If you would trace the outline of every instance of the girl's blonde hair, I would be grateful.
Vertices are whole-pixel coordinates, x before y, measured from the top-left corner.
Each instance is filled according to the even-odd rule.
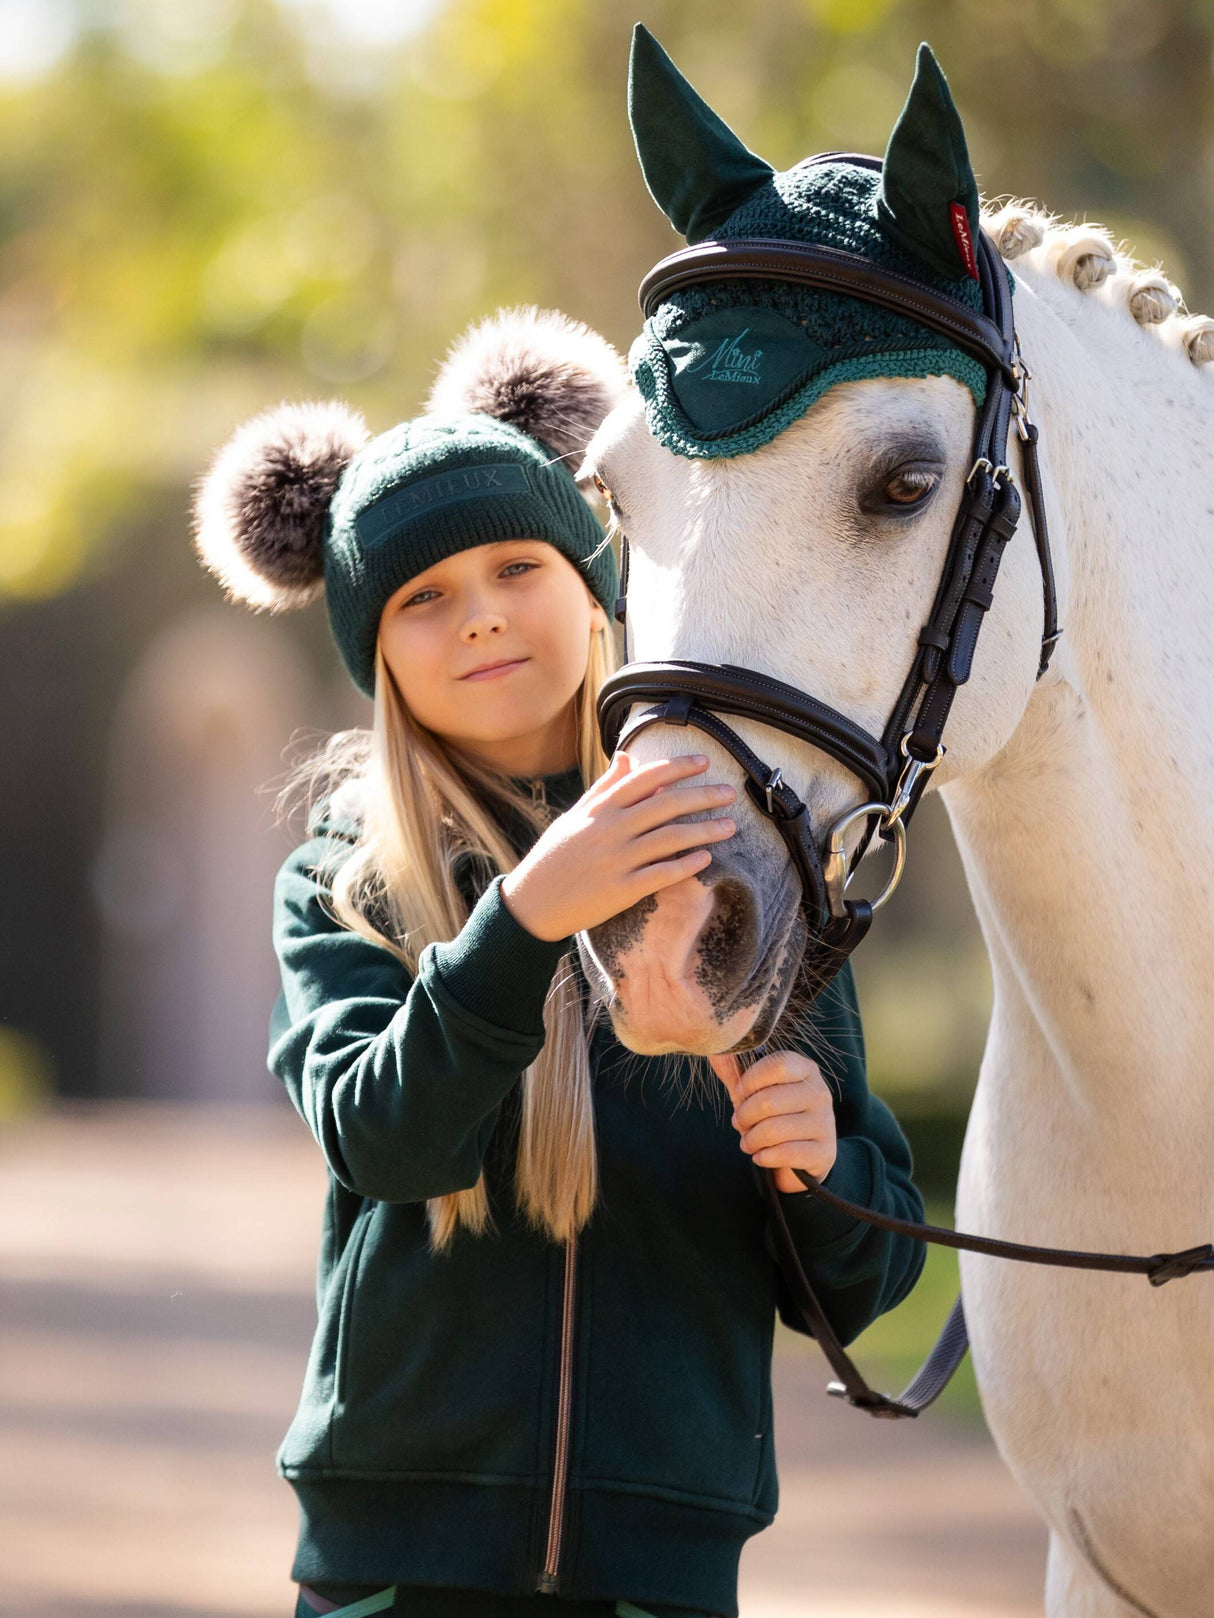
[[[487,876],[511,870],[519,858],[486,802],[512,814],[538,835],[547,821],[543,808],[508,779],[447,744],[412,716],[377,646],[373,729],[338,732],[291,776],[279,805],[293,801],[302,787],[309,808],[344,782],[356,783],[361,812],[361,831],[351,851],[339,845],[318,872],[330,887],[332,912],[343,925],[395,954],[412,974],[426,945],[455,938],[470,914],[455,877],[457,861],[470,857]],[[543,1008],[546,1043],[522,1077],[522,1103],[515,1171],[515,1199],[529,1224],[560,1242],[582,1227],[591,1214],[598,1188],[587,1025],[570,951],[559,964]],[[597,690],[617,663],[611,628],[592,630],[586,674],[573,700],[578,762],[587,786],[601,775],[609,763],[600,744],[595,712]],[[477,1235],[495,1230],[482,1173],[473,1187],[426,1199],[431,1250],[445,1250],[460,1223]]]

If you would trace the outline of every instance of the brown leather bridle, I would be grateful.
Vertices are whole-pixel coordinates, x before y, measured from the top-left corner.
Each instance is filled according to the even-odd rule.
[[[881,738],[812,696],[752,669],[687,661],[625,663],[601,688],[597,710],[604,747],[610,755],[651,724],[691,725],[714,738],[743,770],[748,797],[779,831],[800,880],[816,985],[823,988],[868,931],[874,911],[893,893],[905,857],[905,830],[944,751],[943,733],[957,691],[968,679],[1005,548],[1016,531],[1022,501],[1006,461],[1008,426],[1015,420],[1043,588],[1043,628],[1037,677],[1044,675],[1061,632],[1037,451],[1038,433],[1027,412],[1028,372],[1018,347],[1006,267],[992,242],[981,229],[974,234],[984,313],[857,255],[813,244],[763,239],[709,240],[666,257],[642,280],[639,298],[646,319],[664,298],[688,285],[737,277],[789,281],[847,294],[907,314],[946,336],[985,366],[989,383],[975,426],[972,460],[933,605]],[[838,1378],[827,1390],[878,1417],[914,1417],[938,1396],[966,1353],[968,1338],[960,1296],[924,1366],[897,1400],[872,1390],[844,1351],[806,1277],[783,1216],[771,1169],[760,1173],[787,1284]],[[883,1216],[836,1196],[805,1171],[796,1171],[806,1188],[831,1207],[879,1229],[954,1248],[1049,1265],[1146,1274],[1153,1285],[1214,1266],[1214,1245],[1146,1256],[1079,1252],[1004,1242]],[[721,713],[757,720],[824,751],[862,781],[866,798],[832,824],[819,848],[805,804],[777,770],[764,763],[722,718]],[[844,888],[874,834],[895,844],[895,873],[873,902],[846,897]],[[623,535],[617,620],[625,624],[629,542]],[[880,169],[882,160],[850,153],[823,153],[806,162],[843,161]],[[865,832],[850,861],[844,853],[843,836],[860,819]]]
[[[742,767],[750,800],[779,830],[800,879],[807,924],[815,944],[813,981],[825,984],[867,932],[874,910],[889,898],[903,865],[906,827],[944,750],[943,731],[958,688],[968,680],[981,623],[991,603],[1000,561],[1020,516],[1020,497],[1006,461],[1007,433],[1014,414],[1023,448],[1024,476],[1043,584],[1044,624],[1037,676],[1045,674],[1059,631],[1053,570],[1036,452],[1037,431],[1026,410],[1027,371],[1019,354],[1006,269],[988,236],[976,234],[983,313],[854,254],[812,244],[756,239],[704,242],[664,258],[643,280],[638,298],[646,318],[663,298],[688,285],[734,277],[784,280],[844,292],[908,315],[944,335],[984,364],[989,382],[975,428],[971,468],[957,513],[936,597],[900,693],[880,739],[811,695],[751,669],[686,661],[626,663],[601,689],[598,710],[604,745],[610,753],[653,723],[691,725],[712,736]],[[803,802],[778,771],[767,766],[718,715],[724,713],[758,720],[819,748],[861,779],[866,798],[828,831],[820,848]],[[846,882],[874,833],[895,844],[895,876],[875,903],[845,897]],[[843,835],[857,819],[865,822],[865,835],[851,862],[843,857]],[[624,623],[629,550],[624,536],[618,619]],[[847,160],[880,168],[879,159],[828,152],[808,161]],[[628,718],[638,702],[650,705]]]

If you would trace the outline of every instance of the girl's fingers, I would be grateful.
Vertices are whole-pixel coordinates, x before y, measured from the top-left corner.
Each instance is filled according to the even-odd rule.
[[[706,784],[656,792],[624,811],[630,831],[639,833],[650,830],[671,820],[694,813],[702,813],[720,808],[733,802],[738,794],[727,782]]]
[[[727,816],[688,823],[679,823],[663,826],[636,838],[632,845],[632,851],[647,864],[682,851],[697,844],[723,841],[735,834],[736,823]]]
[[[809,1173],[820,1182],[827,1177],[837,1157],[833,1146],[813,1141],[796,1141],[760,1149],[749,1155],[753,1163],[760,1167],[774,1170],[777,1176],[776,1189],[785,1192],[799,1193],[808,1189],[790,1170],[797,1168]]]
[[[826,1088],[818,1063],[803,1053],[791,1050],[781,1050],[769,1053],[750,1065],[745,1071],[744,1095],[749,1096],[769,1086],[808,1081]]]
[[[793,1141],[825,1145],[828,1133],[814,1114],[789,1113],[767,1118],[747,1129],[740,1130],[744,1150],[752,1152]]]
[[[630,904],[672,885],[706,868],[711,862],[711,854],[705,848],[697,848],[675,858],[645,866],[633,873],[634,897],[629,900]]]
[[[747,1129],[740,1122],[744,1093],[744,1079],[761,1064],[755,1063],[743,1070],[737,1054],[724,1053],[707,1057],[709,1063],[725,1085],[736,1106],[734,1125],[741,1138],[739,1144],[755,1164],[776,1170],[777,1190],[796,1193],[805,1190],[804,1186],[783,1163],[806,1170],[820,1181],[829,1173],[837,1154],[837,1143],[832,1118],[819,1118],[812,1107],[809,1112],[792,1112],[770,1117]],[[789,1053],[774,1053],[777,1057]]]
[[[790,1080],[786,1083],[769,1086],[756,1092],[749,1092],[745,1080],[739,1086],[734,1121],[738,1128],[744,1131],[771,1117],[783,1115],[816,1116],[824,1120],[833,1114],[833,1100],[824,1082]]]
[[[627,807],[648,797],[660,787],[702,772],[709,766],[706,755],[687,755],[642,765],[630,770],[624,779],[615,783],[606,795],[615,807]]]

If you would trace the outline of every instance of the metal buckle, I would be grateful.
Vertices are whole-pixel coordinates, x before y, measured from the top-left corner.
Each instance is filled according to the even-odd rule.
[[[867,802],[845,813],[832,826],[828,834],[826,858],[821,863],[831,916],[842,919],[847,916],[844,895],[850,880],[847,857],[843,841],[845,833],[856,820],[876,814],[888,818],[892,812],[890,805]],[[874,914],[891,897],[902,877],[906,856],[906,832],[900,817],[887,820],[894,833],[895,850],[893,870],[883,890],[870,904]]]
[[[1013,338],[1014,346],[1013,374],[1017,376],[1018,388],[1023,389],[1028,380],[1032,379],[1033,375],[1024,358],[1018,330],[1014,330]]]
[[[1014,336],[1015,358],[1013,369],[1017,385],[1011,401],[1011,407],[1015,420],[1018,434],[1022,441],[1027,441],[1028,437],[1027,426],[1031,424],[1027,408],[1028,383],[1033,374],[1025,362],[1021,351],[1018,331]]]
[[[990,474],[993,482],[997,484],[1001,476],[1010,484],[1015,484],[1015,479],[1008,466],[1004,464],[994,465],[986,456],[980,456],[975,461],[967,474],[965,481],[967,485],[971,484],[974,477],[980,467],[986,467]]]
[[[926,762],[912,757],[907,749],[911,733],[907,732],[901,739],[900,751],[906,762],[897,784],[894,797],[880,830],[884,833],[895,824],[899,823],[910,803],[916,785],[921,775],[929,774],[937,768],[946,752],[944,744],[938,742],[935,759]]]
[[[1013,333],[1014,357],[1012,367],[1012,373],[1017,385],[1017,393],[1026,393],[1026,383],[1034,377],[1032,372],[1025,361],[1022,350],[1018,330]]]
[[[1020,393],[1012,396],[1011,407],[1018,434],[1022,442],[1027,441],[1029,436],[1027,429],[1031,424],[1025,404],[1020,395]]]
[[[766,799],[766,809],[769,816],[774,817],[775,811],[773,792],[783,784],[782,772],[781,768],[777,767],[772,770],[768,779],[764,784],[763,789]]]

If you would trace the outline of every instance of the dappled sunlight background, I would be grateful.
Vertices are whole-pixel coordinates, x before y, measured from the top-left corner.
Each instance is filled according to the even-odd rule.
[[[637,329],[636,283],[678,241],[645,192],[626,127],[625,76],[631,22],[639,15],[748,144],[780,168],[817,149],[882,150],[909,83],[916,43],[930,40],[956,93],[984,196],[1030,196],[1061,215],[1099,221],[1178,282],[1193,311],[1214,306],[1214,9],[1180,0],[660,0],[630,9],[594,0],[0,0],[0,683],[6,723],[0,974],[0,1121],[9,1168],[27,1174],[0,1241],[0,1279],[30,1319],[14,1365],[28,1365],[100,1308],[89,1351],[141,1338],[139,1319],[112,1300],[173,1293],[171,1242],[111,1273],[135,1224],[175,1231],[174,1184],[157,1152],[194,1175],[232,1132],[250,1177],[231,1192],[315,1209],[314,1230],[282,1253],[264,1218],[229,1236],[245,1268],[222,1287],[296,1299],[266,1316],[265,1354],[285,1331],[300,1371],[319,1202],[318,1156],[265,1065],[266,1028],[278,981],[270,939],[270,882],[298,829],[275,827],[272,800],[288,763],[329,730],[370,716],[338,662],[321,607],[281,618],[226,607],[189,547],[190,486],[237,423],[282,399],[345,397],[380,431],[419,409],[446,344],[471,320],[514,301],[559,307],[626,350]],[[917,819],[907,880],[856,960],[874,1086],[904,1119],[933,1208],[949,1218],[956,1161],[985,1033],[990,978],[944,815],[932,800]],[[894,1373],[933,1331],[953,1278],[943,1259],[907,1308],[875,1328],[866,1349]],[[83,1157],[102,1188],[107,1154],[118,1147],[137,1218],[90,1229],[87,1202],[60,1203]],[[114,1612],[180,1610],[122,1588]],[[250,1466],[272,1492],[270,1420]],[[169,1449],[218,1441],[169,1422]],[[30,1612],[102,1611],[64,1594]],[[273,1611],[275,1596],[229,1608],[208,1595],[206,1611]],[[263,1238],[276,1255],[269,1270],[254,1259]],[[281,1580],[286,1543],[267,1552]]]

